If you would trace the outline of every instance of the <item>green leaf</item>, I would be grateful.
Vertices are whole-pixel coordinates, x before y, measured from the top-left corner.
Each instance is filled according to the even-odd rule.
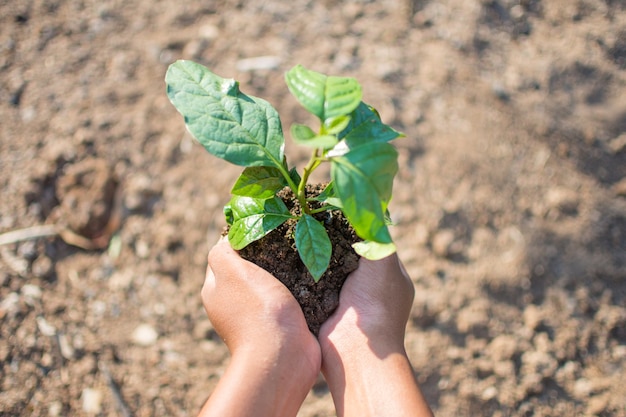
[[[230,205],[233,217],[233,222],[229,230],[228,237],[231,245],[235,250],[239,250],[251,243],[263,237],[289,219],[293,217],[281,199],[277,197],[266,199],[261,199],[249,197],[235,196],[231,199]]]
[[[317,196],[311,199],[313,200],[321,202],[338,209],[342,209],[342,203],[340,199],[336,195],[334,188],[334,183],[331,181],[321,193]]]
[[[233,224],[234,220],[234,218],[231,205],[230,204],[225,205],[223,209],[223,211],[225,218],[226,222],[229,226]]]
[[[304,214],[296,225],[295,238],[296,247],[303,262],[313,277],[317,283],[329,265],[332,252],[332,246],[327,233],[323,225],[310,215]]]
[[[306,69],[301,65],[297,65],[287,72],[285,78],[289,89],[296,99],[310,112],[324,122],[329,119],[350,114],[359,105],[362,95],[361,86],[354,78],[329,76]]]
[[[241,196],[247,196],[262,199],[270,198],[283,188],[288,184],[281,171],[276,168],[268,167],[247,167],[242,173],[231,190],[231,194]]]
[[[334,183],[335,190],[343,205],[343,212],[355,229],[358,235],[364,239],[384,243],[392,243],[385,219],[385,212],[390,199],[393,185],[393,179],[398,169],[397,158],[397,151],[390,144],[374,142],[370,144],[357,147],[342,156],[331,158],[331,177]]]
[[[345,129],[339,135],[339,139],[344,139],[350,148],[373,142],[387,142],[404,135],[383,123],[378,113],[374,108],[365,103],[361,102],[357,108],[352,114],[350,122]]]
[[[296,167],[294,167],[290,170],[289,171],[289,175],[293,182],[298,187],[301,181],[301,177],[297,171]]]
[[[283,158],[284,139],[279,117],[275,109],[264,100],[241,93],[236,81],[219,77],[202,65],[189,61],[180,60],[170,65],[166,74],[167,95],[172,103],[183,116],[188,129],[192,134],[210,153],[231,163],[243,166],[278,166]]]
[[[324,127],[327,134],[338,134],[344,130],[350,124],[351,118],[349,115],[339,116],[334,118],[328,119],[324,122]]]
[[[304,142],[316,136],[315,132],[309,127],[305,125],[297,124],[293,124],[290,129],[290,132],[294,140],[298,142]]]
[[[382,259],[396,252],[396,247],[394,243],[381,243],[370,241],[361,241],[363,242],[358,242],[352,245],[356,253],[365,258],[371,260],[377,260]]]

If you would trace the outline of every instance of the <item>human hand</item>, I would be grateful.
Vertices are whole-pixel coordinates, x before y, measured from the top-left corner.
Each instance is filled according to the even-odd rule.
[[[357,269],[348,277],[341,291],[338,309],[320,329],[319,340],[322,351],[322,370],[334,400],[338,417],[355,416],[361,417],[386,415],[395,416],[433,416],[415,380],[411,365],[404,349],[405,328],[410,312],[414,295],[414,286],[395,254],[382,260],[372,261],[362,258]]]
[[[347,279],[341,291],[338,309],[321,328],[319,339],[325,359],[331,346],[340,353],[344,350],[353,350],[356,340],[366,340],[370,348],[380,356],[384,356],[390,352],[403,350],[405,329],[410,312],[414,295],[414,286],[398,258],[395,254],[378,261],[371,261],[361,257],[359,267]]]
[[[316,339],[308,329],[300,306],[285,286],[265,270],[241,258],[226,240],[222,240],[209,252],[207,276],[201,293],[204,306],[216,331],[224,340],[232,355],[232,360],[225,374],[203,409],[202,416],[295,415],[298,409],[319,373],[321,362],[321,351]]]

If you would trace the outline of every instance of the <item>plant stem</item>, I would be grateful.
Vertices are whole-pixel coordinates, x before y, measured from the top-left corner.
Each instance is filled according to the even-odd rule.
[[[319,150],[315,150],[313,155],[304,169],[302,178],[298,188],[297,194],[297,198],[302,208],[303,213],[307,214],[311,214],[311,211],[306,201],[306,186],[310,175],[313,170],[318,167],[320,163],[319,154]]]

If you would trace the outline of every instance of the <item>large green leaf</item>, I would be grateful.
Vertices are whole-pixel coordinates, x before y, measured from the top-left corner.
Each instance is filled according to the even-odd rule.
[[[343,155],[331,159],[331,174],[335,191],[343,205],[343,210],[346,216],[355,229],[358,235],[364,239],[382,243],[392,243],[391,237],[388,231],[385,219],[385,212],[390,199],[393,185],[393,179],[398,169],[397,158],[397,152],[394,147],[386,143],[375,142],[370,144],[360,146]]]
[[[313,217],[305,213],[297,223],[295,234],[295,243],[300,257],[316,282],[317,283],[329,265],[332,252],[332,246],[329,238],[324,226]]]
[[[224,79],[216,75],[202,65],[189,61],[180,60],[170,65],[166,74],[167,94],[171,102],[183,116],[188,129],[197,140],[212,154],[234,164],[245,166],[279,166],[283,158],[284,139],[279,117],[275,109],[264,100],[241,93],[237,82],[231,79]]]
[[[241,196],[247,196],[262,199],[270,198],[283,188],[288,184],[281,171],[276,168],[270,167],[247,167],[242,173],[231,190],[231,194]]]
[[[350,148],[373,142],[387,142],[404,135],[382,122],[380,116],[373,107],[361,102],[357,108],[352,114],[349,125],[339,135],[339,139],[344,139]]]
[[[287,72],[285,78],[289,89],[296,99],[310,112],[315,115],[323,121],[352,113],[360,103],[362,93],[360,84],[353,78],[329,76],[307,69],[301,65],[297,65]]]
[[[261,199],[243,196],[235,196],[231,199],[230,206],[230,211],[232,214],[233,222],[229,230],[228,237],[231,245],[234,249],[238,250],[263,237],[289,219],[293,217],[281,199],[277,197],[266,199]]]

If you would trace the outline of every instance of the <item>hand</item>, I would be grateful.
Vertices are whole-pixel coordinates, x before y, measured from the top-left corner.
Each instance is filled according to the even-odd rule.
[[[206,404],[201,415],[239,416],[250,415],[260,416],[281,415],[295,415],[319,373],[321,362],[321,351],[315,338],[308,328],[299,305],[287,288],[269,273],[257,266],[242,259],[226,240],[222,240],[209,252],[207,276],[202,291],[203,304],[216,331],[224,340],[233,357],[227,371]]]
[[[404,342],[405,328],[410,312],[414,295],[414,286],[398,258],[395,254],[379,261],[372,261],[361,258],[358,269],[352,273],[343,286],[338,309],[321,328],[319,341],[325,354],[331,346],[340,351],[352,349],[355,340],[366,340],[372,351],[381,357],[392,352],[403,350]]]
[[[404,348],[405,328],[410,312],[414,295],[414,286],[395,254],[379,261],[360,260],[358,269],[349,276],[342,289],[338,309],[321,328],[319,338],[323,358],[322,371],[328,383],[339,416],[375,416],[382,415],[405,416],[432,416],[430,410],[422,395],[413,375],[413,371]]]

